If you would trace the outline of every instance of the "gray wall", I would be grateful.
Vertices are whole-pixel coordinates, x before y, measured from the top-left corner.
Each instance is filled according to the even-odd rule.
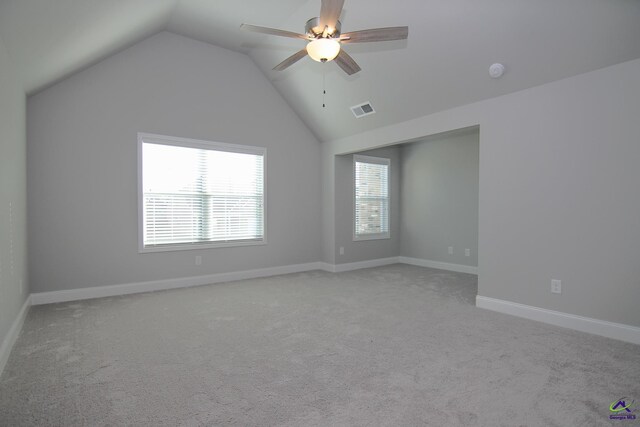
[[[408,257],[477,267],[478,227],[479,134],[477,129],[458,134],[438,137],[401,146],[401,244],[400,255]],[[448,253],[448,247],[453,247],[453,256]],[[466,248],[470,249],[470,256],[465,256]]]
[[[359,154],[390,159],[390,239],[353,241],[354,227],[354,184],[353,155],[336,156],[335,163],[335,242],[336,249],[335,263],[338,264],[398,256],[400,248],[400,158],[399,147],[391,147],[383,149],[363,152]],[[344,255],[340,255],[339,247],[344,247]]]
[[[640,190],[640,126],[640,59],[487,102],[485,124],[480,127],[480,166],[479,295],[620,323],[640,326]],[[550,293],[550,279],[562,279],[562,295]]]
[[[150,38],[93,66],[28,99],[28,177],[31,277],[34,292],[81,288],[229,272],[318,261],[321,255],[320,214],[321,181],[319,160],[320,144],[247,56],[165,32]],[[267,147],[267,246],[258,246],[141,254],[137,253],[137,135],[139,131],[174,136]],[[202,266],[195,266],[195,255],[202,255]]]
[[[0,345],[4,340],[26,299],[29,291],[27,278],[26,191],[26,151],[25,122],[25,97],[20,80],[11,63],[2,41],[0,41]]]
[[[628,62],[511,94],[471,104],[338,140],[327,142],[322,151],[325,163],[337,155],[419,139],[425,136],[480,125],[479,219],[478,266],[480,295],[552,310],[640,327],[640,311],[637,306],[640,296],[640,168],[640,151],[638,118],[640,114],[640,59]],[[562,279],[563,291],[560,295],[550,293],[550,279]],[[325,219],[324,224],[330,227],[331,221]],[[324,187],[324,191],[333,191],[332,187]],[[335,231],[324,229],[324,235]]]

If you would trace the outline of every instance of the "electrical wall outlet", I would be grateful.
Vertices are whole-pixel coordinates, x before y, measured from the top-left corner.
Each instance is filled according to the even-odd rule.
[[[561,294],[561,280],[553,279],[551,281],[551,291],[552,293]]]
[[[198,266],[202,264],[202,256],[198,256],[200,255],[196,256],[195,257],[195,266],[196,264]]]
[[[465,249],[465,256],[468,257],[470,256],[470,249],[466,248],[468,249]]]
[[[345,251],[344,252],[344,247],[340,247],[339,249],[339,253],[340,255],[344,255]]]
[[[450,246],[449,248],[448,246],[448,253],[449,255],[453,255],[454,251],[454,248]]]

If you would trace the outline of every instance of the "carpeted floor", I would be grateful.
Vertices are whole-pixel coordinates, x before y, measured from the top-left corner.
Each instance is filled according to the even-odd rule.
[[[609,404],[623,396],[640,404],[640,346],[564,329],[475,308],[476,276],[403,265],[395,265],[338,274],[318,271],[193,288],[32,307],[0,382],[0,424],[8,426],[222,425],[239,426],[457,426],[563,426],[640,425],[640,409],[635,408],[639,421],[609,421]]]

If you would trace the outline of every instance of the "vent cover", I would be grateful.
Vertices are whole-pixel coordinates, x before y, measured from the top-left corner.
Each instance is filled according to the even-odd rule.
[[[360,118],[369,115],[374,114],[375,112],[370,102],[365,102],[365,103],[351,107],[351,110],[356,118]]]

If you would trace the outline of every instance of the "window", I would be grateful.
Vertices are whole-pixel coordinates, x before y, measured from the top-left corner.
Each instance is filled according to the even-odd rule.
[[[212,247],[261,244],[265,242],[264,218],[265,206],[264,175],[266,150],[262,148],[219,143],[139,133],[138,137],[139,165],[139,251],[144,252]]]
[[[357,155],[354,155],[355,192],[354,197],[355,213],[354,240],[386,239],[390,237],[389,226],[389,176],[390,160],[388,159]]]

